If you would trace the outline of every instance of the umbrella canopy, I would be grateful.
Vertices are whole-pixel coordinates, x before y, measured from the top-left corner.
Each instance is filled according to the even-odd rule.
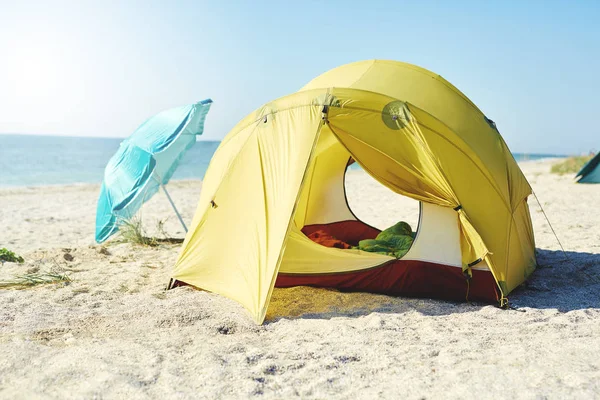
[[[205,119],[213,100],[207,99],[194,104],[167,110],[152,117],[145,122],[128,138],[122,142],[118,151],[109,161],[106,168],[97,207],[95,240],[99,243],[103,242],[116,232],[121,221],[129,219],[164,185],[169,181],[186,151],[196,143],[196,136],[203,133]]]

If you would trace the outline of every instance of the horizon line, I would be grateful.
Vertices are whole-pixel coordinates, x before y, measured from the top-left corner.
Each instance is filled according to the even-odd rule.
[[[77,138],[103,139],[118,139],[122,140],[126,139],[130,135],[126,136],[108,136],[88,135],[84,136],[73,134],[63,134],[41,133],[34,133],[26,132],[28,133],[18,132],[0,132],[0,135],[26,136],[33,136],[54,137]],[[200,138],[200,140],[211,141],[222,141],[222,139],[211,138],[206,136],[201,135],[197,135],[197,138]]]
[[[93,135],[89,136],[81,136],[68,134],[66,135],[49,134],[39,133],[30,133],[4,132],[0,132],[0,135],[28,136],[56,137],[75,138],[105,139],[109,139],[124,140],[129,136],[99,136]],[[548,153],[515,151],[511,151],[512,154],[532,155],[537,156],[547,156],[564,157],[579,156],[584,153],[559,154],[557,153]],[[196,138],[201,141],[221,142],[223,138],[220,139],[207,137],[200,135]]]

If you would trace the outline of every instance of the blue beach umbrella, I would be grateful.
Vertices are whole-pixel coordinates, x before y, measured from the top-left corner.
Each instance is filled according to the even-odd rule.
[[[145,122],[128,138],[121,142],[119,149],[107,163],[97,207],[95,240],[99,243],[103,242],[117,231],[120,222],[132,218],[145,202],[149,200],[161,187],[187,233],[187,228],[164,186],[172,176],[186,151],[196,143],[196,136],[203,133],[205,118],[213,101],[208,99],[197,103],[164,111],[152,117]]]

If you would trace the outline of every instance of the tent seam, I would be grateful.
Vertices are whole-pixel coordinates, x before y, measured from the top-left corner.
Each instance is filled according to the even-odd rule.
[[[283,257],[287,243],[294,218],[297,206],[305,181],[309,166],[314,156],[315,149],[325,121],[322,119],[319,123],[311,149],[306,162],[306,166],[303,175],[294,204],[289,219],[288,224],[280,250],[278,258],[275,267],[274,273],[270,283],[266,301],[263,309],[259,310],[259,323],[263,322],[266,315],[266,311],[270,302],[270,296],[273,290]],[[329,96],[329,89],[327,92],[327,96]]]
[[[350,86],[352,89],[352,86],[356,85],[374,66],[376,64],[377,60],[373,60],[370,66],[363,72],[359,78],[354,81]]]
[[[267,206],[268,202],[265,185],[266,179],[265,180],[262,150],[260,143],[259,136],[260,130],[256,134],[256,138],[259,156],[259,160],[261,173],[261,180],[263,195],[264,206],[265,220],[265,232],[266,242],[265,244],[267,256],[267,263],[268,261],[268,257],[269,247],[268,249],[269,226],[268,219],[269,219]],[[257,303],[257,309],[260,304],[261,292],[261,268],[258,268],[258,278],[259,286],[258,284]],[[262,254],[259,247],[259,267],[260,265],[260,258]]]
[[[306,222],[309,207],[312,188],[312,183],[316,169],[316,167],[318,160],[316,157],[315,160],[312,171],[310,179],[310,183],[311,183],[308,188],[308,191],[306,199],[306,205],[304,213],[303,224]]]

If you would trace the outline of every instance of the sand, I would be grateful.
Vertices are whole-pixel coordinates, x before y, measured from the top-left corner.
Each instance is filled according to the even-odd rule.
[[[0,289],[0,398],[132,398],[364,398],[431,398],[482,399],[600,398],[600,185],[575,185],[570,176],[549,175],[550,160],[521,163],[571,261],[567,261],[534,199],[530,203],[541,267],[526,284],[508,296],[517,310],[501,310],[492,305],[458,303],[306,288],[275,289],[265,325],[257,326],[239,305],[223,297],[185,287],[163,291],[178,252],[178,244],[143,247],[113,240],[104,246],[94,245],[93,232],[98,185],[82,185],[0,189],[0,244],[24,256],[26,263],[0,265],[0,281],[20,274],[49,271],[67,275],[72,281],[18,290]],[[358,216],[381,228],[403,218],[415,226],[418,216],[418,203],[391,194],[361,172],[348,173],[348,200]],[[164,197],[158,194],[141,210],[148,235],[159,235],[157,224],[162,219],[167,236],[183,237],[183,232]],[[179,181],[168,186],[186,221],[192,219],[201,186],[200,181]]]

